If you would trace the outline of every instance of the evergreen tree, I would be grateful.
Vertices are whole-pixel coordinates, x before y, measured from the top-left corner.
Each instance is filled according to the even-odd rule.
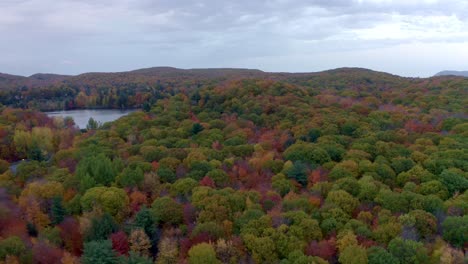
[[[106,213],[101,217],[99,218],[93,218],[91,224],[91,226],[87,233],[85,237],[86,241],[102,240],[106,240],[113,233],[117,231],[117,226],[114,220],[110,214]]]
[[[200,123],[196,123],[194,124],[193,125],[191,131],[192,135],[195,135],[199,133],[204,130],[204,128]]]
[[[306,186],[307,184],[307,173],[308,169],[306,165],[302,162],[298,161],[296,161],[292,167],[287,171],[287,176],[295,180],[303,186]]]
[[[104,264],[117,264],[118,260],[116,252],[112,248],[112,244],[110,240],[98,240],[94,241],[88,242],[84,244],[84,250],[81,259],[82,264],[97,264],[95,263]]]
[[[89,130],[93,130],[98,128],[99,127],[99,123],[93,118],[91,118],[93,117],[89,118],[88,123],[86,127]]]
[[[54,197],[52,201],[51,210],[51,214],[52,224],[56,225],[61,223],[63,220],[66,213],[66,212],[62,204],[62,198],[58,197]]]

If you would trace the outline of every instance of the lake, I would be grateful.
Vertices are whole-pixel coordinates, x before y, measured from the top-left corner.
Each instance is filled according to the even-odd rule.
[[[100,109],[92,110],[86,109],[84,110],[73,110],[48,112],[44,112],[50,117],[72,117],[75,123],[78,127],[82,129],[86,128],[88,122],[91,117],[97,121],[103,124],[107,122],[113,121],[132,112],[137,110],[127,110],[105,109]]]

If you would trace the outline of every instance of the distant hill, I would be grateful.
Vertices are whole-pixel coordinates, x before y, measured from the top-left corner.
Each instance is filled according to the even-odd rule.
[[[468,77],[468,71],[442,71],[438,73],[434,76],[457,76]]]
[[[315,80],[321,82],[334,83],[337,79],[344,78],[350,78],[359,83],[378,83],[387,80],[403,79],[402,77],[361,68],[341,68],[319,72],[287,73],[289,72],[265,72],[256,69],[226,68],[186,69],[181,69],[169,67],[154,67],[123,72],[91,72],[75,75],[42,74],[42,73],[35,74],[28,77],[0,73],[0,90],[5,90],[23,88],[43,88],[53,86],[61,85],[77,87],[111,86],[130,86],[143,83],[152,84],[157,83],[165,83],[169,82],[173,84],[187,82],[198,83],[202,83],[214,81],[216,82],[237,79],[258,79],[285,80],[295,82],[299,82]]]
[[[345,91],[361,94],[372,94],[378,92],[397,93],[403,89],[410,87],[417,89],[424,87],[434,87],[447,80],[457,80],[457,82],[465,82],[464,78],[452,76],[443,76],[431,78],[408,78],[362,68],[341,68],[318,72],[301,72],[297,73],[279,72],[266,72],[254,69],[226,68],[191,69],[182,69],[167,67],[155,67],[123,72],[90,72],[77,75],[37,74],[27,77],[0,73],[0,104],[8,106],[46,110],[96,108],[136,108],[141,107],[145,104],[150,104],[178,93],[189,95],[203,87],[229,87],[235,82],[252,79],[259,81],[258,87],[267,86],[277,82],[279,86],[295,87],[299,89],[306,89],[317,94],[324,90]],[[195,99],[201,96],[195,94]]]

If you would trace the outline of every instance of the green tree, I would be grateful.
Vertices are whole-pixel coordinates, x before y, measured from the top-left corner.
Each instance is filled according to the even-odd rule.
[[[19,237],[15,236],[11,236],[7,238],[0,241],[0,259],[6,259],[4,258],[8,255],[15,256],[20,256],[26,249],[26,247],[24,243]]]
[[[463,216],[450,216],[446,218],[442,224],[443,234],[443,238],[448,241],[453,245],[461,248],[467,243],[468,239],[468,214]]]
[[[284,174],[280,173],[272,177],[272,188],[276,191],[282,196],[283,196],[290,192],[293,188],[293,184],[288,180]]]
[[[428,263],[429,259],[427,251],[424,247],[422,243],[411,240],[405,240],[399,237],[397,237],[391,241],[388,245],[388,249],[391,254],[395,257],[403,264],[423,264]]]
[[[189,250],[188,255],[188,262],[191,264],[218,264],[222,263],[216,258],[216,253],[212,245],[207,243],[201,243],[194,246]]]
[[[107,240],[110,235],[118,230],[117,225],[112,217],[107,213],[104,214],[104,215],[100,217],[96,217],[91,220],[91,225],[89,229],[86,233],[85,236],[85,240],[88,241],[103,240]]]
[[[330,156],[327,151],[320,147],[316,145],[309,143],[303,142],[299,142],[290,146],[283,154],[285,159],[293,161],[301,161],[309,164],[313,167],[323,164],[331,160]]]
[[[148,236],[152,237],[156,230],[156,228],[155,224],[151,215],[151,211],[145,206],[143,206],[138,212],[135,217],[135,219],[133,225],[134,227],[143,229]]]
[[[368,259],[366,249],[360,246],[355,245],[351,245],[347,247],[340,253],[339,260],[339,262],[343,264],[366,264],[368,263]]]
[[[94,264],[98,263],[103,264],[118,264],[118,259],[117,254],[112,248],[112,242],[109,240],[99,240],[97,241],[93,241],[85,243],[84,246],[83,254],[81,258],[81,263],[86,264]]]
[[[440,175],[441,180],[447,188],[450,194],[451,195],[452,195],[456,192],[461,192],[461,193],[465,192],[468,188],[468,178],[464,176],[462,171],[457,169],[448,169],[443,171]]]
[[[276,252],[275,243],[271,238],[267,237],[256,237],[249,234],[244,236],[244,242],[246,246],[252,253],[253,259],[258,263],[275,263],[279,260]]]
[[[200,123],[197,123],[193,124],[193,125],[191,129],[191,134],[194,135],[198,134],[199,133],[204,130],[204,128]]]
[[[93,130],[98,129],[100,125],[99,124],[94,118],[90,117],[87,124],[86,128],[89,130]]]
[[[198,182],[191,178],[184,178],[178,180],[171,185],[171,193],[175,195],[179,195],[184,197],[188,197],[191,195],[192,189],[198,186]]]
[[[169,168],[162,166],[157,171],[157,173],[159,177],[163,182],[174,183],[174,182],[176,179],[176,174]]]
[[[152,205],[152,209],[151,209],[155,222],[172,224],[176,225],[181,223],[183,218],[183,209],[181,205],[169,197],[166,196],[155,199]]]
[[[368,258],[368,264],[399,264],[399,261],[391,254],[386,250],[384,248],[378,247],[372,247],[367,250]]]
[[[115,166],[110,159],[102,153],[98,155],[94,155],[87,157],[83,158],[78,164],[76,170],[76,177],[81,180],[88,175],[94,180],[96,184],[100,184],[108,186],[115,180],[117,173]]]
[[[303,186],[306,186],[308,181],[308,169],[305,163],[299,161],[295,161],[293,165],[286,173],[288,177],[295,180]]]
[[[134,187],[141,183],[142,182],[144,178],[144,174],[142,170],[138,167],[134,169],[128,167],[123,170],[121,174],[117,176],[116,181],[119,185],[119,186],[126,187]]]
[[[334,205],[340,208],[344,211],[349,214],[351,214],[359,204],[359,201],[351,195],[345,191],[341,190],[337,190],[339,191],[331,191],[328,195],[325,201],[329,204]]]
[[[435,216],[430,213],[427,212],[422,210],[412,210],[414,211],[410,211],[408,215],[409,215],[414,218],[415,222],[414,221],[414,226],[418,231],[421,236],[425,238],[429,238],[432,235],[437,231],[437,220]]]
[[[131,251],[130,250],[128,258],[127,256],[121,256],[119,260],[119,263],[122,264],[153,264],[153,260],[149,257],[147,256],[143,256],[135,252]]]
[[[95,206],[99,207],[111,215],[118,218],[122,218],[125,214],[125,210],[129,203],[129,199],[125,191],[122,189],[114,187],[95,187],[86,191],[86,193],[82,196],[80,201],[82,207],[84,211],[91,211]]]
[[[52,224],[56,225],[61,223],[64,219],[64,217],[66,213],[65,209],[62,204],[62,198],[60,197],[54,197],[52,200],[51,210],[51,214]]]
[[[229,178],[228,174],[224,171],[220,169],[215,169],[210,171],[209,171],[206,176],[210,177],[215,183],[217,187],[218,186],[222,187],[224,186],[228,183],[229,179]]]

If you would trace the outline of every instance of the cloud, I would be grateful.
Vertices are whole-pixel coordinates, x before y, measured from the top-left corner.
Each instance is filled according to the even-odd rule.
[[[400,52],[400,47],[405,46],[408,51],[426,46],[443,48],[451,43],[460,45],[468,43],[468,1],[460,0],[258,0],[221,1],[217,0],[60,0],[2,0],[0,4],[0,33],[7,40],[0,42],[0,71],[29,74],[39,71],[53,71],[61,73],[76,73],[93,70],[104,71],[124,70],[147,66],[166,65],[182,67],[246,67],[261,66],[267,70],[285,71],[298,70],[291,62],[292,58],[304,58],[315,63],[301,63],[304,72],[309,69],[324,69],[331,66],[322,55],[340,55],[345,59],[341,65],[336,61],[335,66],[348,66],[361,63],[351,53],[365,55],[369,66],[374,66],[381,56],[374,52]],[[401,72],[397,72],[394,62],[386,62],[388,69],[401,74],[406,72],[403,64]],[[438,71],[442,65],[433,64],[431,70]],[[428,70],[421,70],[420,75],[430,74]],[[75,63],[63,64],[63,58]],[[289,61],[282,65],[276,61]]]

